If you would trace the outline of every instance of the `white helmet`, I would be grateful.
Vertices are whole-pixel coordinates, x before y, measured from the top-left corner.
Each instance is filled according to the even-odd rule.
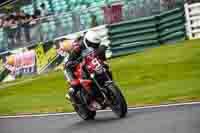
[[[101,39],[98,33],[94,31],[90,30],[85,34],[84,39],[84,43],[86,47],[91,46],[98,47],[101,42]],[[96,45],[98,46],[93,46]]]

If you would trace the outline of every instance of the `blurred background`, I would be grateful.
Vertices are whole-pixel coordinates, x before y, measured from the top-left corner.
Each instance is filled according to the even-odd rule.
[[[124,21],[141,17],[149,16],[158,14],[162,12],[183,6],[184,0],[1,0],[0,9],[0,53],[8,50],[26,46],[33,45],[38,42],[47,42],[56,38],[67,34],[76,32],[101,25],[108,24],[117,23],[120,21]]]

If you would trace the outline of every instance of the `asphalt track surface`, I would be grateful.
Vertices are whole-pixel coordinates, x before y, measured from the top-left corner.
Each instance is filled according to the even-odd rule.
[[[97,113],[96,120],[86,122],[82,120],[75,114],[71,114],[51,116],[24,117],[20,118],[0,118],[0,133],[200,133],[200,104],[192,104],[184,105],[161,107],[150,108],[130,109],[128,114],[126,118],[122,119],[116,118],[114,114],[110,111]]]

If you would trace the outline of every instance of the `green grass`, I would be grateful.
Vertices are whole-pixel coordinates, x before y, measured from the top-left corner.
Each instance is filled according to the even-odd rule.
[[[114,78],[122,89],[123,92],[128,102],[129,106],[137,106],[152,105],[170,103],[194,101],[200,101],[200,40],[194,40],[192,41],[188,41],[182,42],[176,45],[167,45],[156,48],[146,49],[145,52],[135,54],[114,59],[109,61],[113,72]],[[36,113],[59,112],[73,111],[71,105],[66,102],[64,98],[65,93],[68,87],[67,83],[64,80],[63,72],[50,72],[52,73],[45,74],[30,82],[0,90],[0,115],[8,115],[23,114]]]

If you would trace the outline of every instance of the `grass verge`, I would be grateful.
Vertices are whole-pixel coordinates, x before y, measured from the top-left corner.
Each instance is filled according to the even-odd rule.
[[[192,41],[186,41],[173,45],[164,45],[158,48],[145,49],[145,52],[122,57],[110,60],[109,62],[113,72],[114,78],[122,89],[123,92],[128,102],[128,106],[137,106],[152,105],[170,103],[194,101],[200,101],[200,63],[200,40],[194,40]],[[0,115],[32,114],[36,113],[59,112],[64,112],[73,111],[72,106],[65,101],[64,96],[68,87],[67,83],[64,80],[63,72],[50,72],[52,73],[44,74],[35,80],[3,89],[0,89]]]

